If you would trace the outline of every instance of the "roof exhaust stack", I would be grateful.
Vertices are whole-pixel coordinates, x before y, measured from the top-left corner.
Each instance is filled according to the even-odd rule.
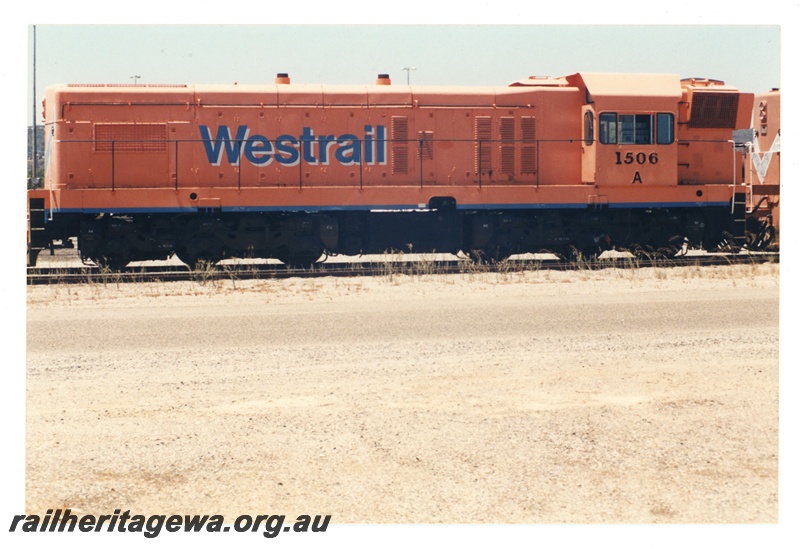
[[[278,73],[275,79],[274,83],[277,84],[290,84],[290,78],[288,73]]]
[[[391,85],[391,82],[389,74],[379,74],[376,81],[376,85]]]

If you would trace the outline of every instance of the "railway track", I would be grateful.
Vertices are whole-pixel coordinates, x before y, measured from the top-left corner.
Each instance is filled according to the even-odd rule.
[[[428,259],[408,260],[387,258],[370,262],[345,262],[319,263],[310,269],[290,268],[282,264],[240,264],[200,265],[194,270],[175,265],[131,267],[118,271],[90,266],[34,267],[27,270],[27,285],[90,283],[131,283],[144,282],[233,280],[332,277],[443,274],[493,272],[497,273],[539,270],[598,270],[610,268],[624,269],[666,267],[675,268],[691,266],[718,266],[742,264],[779,263],[779,253],[766,253],[711,254],[664,257],[638,258],[623,256],[574,261],[566,261],[554,258],[536,259],[509,259],[499,263],[481,264],[465,259],[441,260]]]

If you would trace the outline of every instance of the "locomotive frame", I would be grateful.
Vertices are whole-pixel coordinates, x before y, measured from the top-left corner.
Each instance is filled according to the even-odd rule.
[[[677,75],[578,74],[557,78],[528,78],[503,87],[396,86],[383,74],[370,86],[293,85],[286,74],[279,74],[274,84],[261,86],[117,85],[61,85],[48,88],[44,102],[46,145],[45,188],[29,191],[28,265],[35,264],[38,252],[77,240],[82,260],[121,269],[131,261],[165,259],[174,254],[191,267],[201,260],[215,262],[228,257],[276,258],[289,265],[310,266],[324,254],[357,255],[411,247],[418,252],[464,252],[480,260],[497,261],[516,253],[548,251],[569,257],[593,255],[608,249],[675,249],[685,245],[715,250],[722,245],[763,247],[775,230],[778,186],[756,184],[744,174],[746,158],[731,139],[733,129],[749,128],[754,97],[713,79],[680,79]]]

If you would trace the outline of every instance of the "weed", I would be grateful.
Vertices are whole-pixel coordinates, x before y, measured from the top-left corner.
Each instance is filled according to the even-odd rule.
[[[234,264],[233,266],[229,265],[223,265],[223,271],[228,275],[228,279],[230,280],[232,284],[233,290],[237,290],[236,282],[238,278],[236,274],[236,267]]]
[[[214,262],[205,260],[198,260],[191,272],[191,280],[202,286],[211,281],[215,288],[216,286],[215,281],[218,275],[218,271]]]
[[[386,278],[388,282],[393,282],[398,274],[402,273],[405,261],[401,262],[404,257],[403,251],[396,251],[392,249],[387,251],[382,254],[382,258],[379,265],[380,276]]]

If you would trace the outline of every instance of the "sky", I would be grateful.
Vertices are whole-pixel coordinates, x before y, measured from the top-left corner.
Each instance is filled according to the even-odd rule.
[[[542,1],[406,0],[402,2],[297,0],[293,2],[196,0],[191,2],[142,0],[126,3],[75,0],[68,2],[41,0],[7,8],[2,23],[4,62],[0,65],[1,91],[11,129],[1,133],[6,185],[0,226],[11,262],[22,264],[25,242],[25,126],[29,125],[49,83],[128,83],[136,76],[139,83],[271,83],[278,72],[289,72],[293,82],[323,84],[371,84],[379,73],[390,73],[394,84],[431,85],[503,85],[533,75],[559,76],[579,72],[644,72],[719,79],[748,92],[758,93],[780,86],[785,96],[794,97],[797,64],[791,53],[798,52],[800,2],[703,2],[633,2],[605,0],[601,3],[563,2],[544,8]],[[24,401],[25,281],[21,270],[3,274],[0,301],[8,317],[1,342],[10,357],[4,367],[3,399],[6,416],[17,420],[4,421],[4,437],[17,450],[6,453],[0,523],[8,523],[24,493]],[[781,372],[781,463],[798,462],[796,444],[784,443],[788,417],[798,416],[795,400],[785,387],[796,387],[797,375],[784,363]],[[690,529],[686,538],[734,547],[751,544],[753,530]],[[781,466],[781,528],[776,536],[784,538],[786,518],[798,508],[797,485],[797,470]],[[794,308],[786,306],[789,292],[782,292],[781,355],[784,359],[796,334],[789,331]],[[683,538],[680,528],[648,535],[648,546],[673,546]],[[782,251],[793,249],[793,215],[782,217]],[[32,92],[32,25],[36,25],[36,100]],[[757,529],[765,545],[783,546],[769,527]],[[614,545],[634,546],[638,534],[627,527]],[[797,120],[793,103],[784,99],[782,113],[784,120]],[[783,279],[795,279],[794,262],[781,260]],[[793,147],[793,126],[785,123],[782,147]],[[547,530],[519,531],[527,540],[541,540]],[[783,173],[796,168],[796,160],[784,154]],[[784,188],[784,201],[791,205],[792,188]]]
[[[36,24],[36,91],[39,101],[47,85],[58,83],[208,83],[271,84],[278,72],[288,72],[294,83],[333,84],[372,84],[379,73],[389,73],[394,84],[431,85],[502,85],[531,76],[561,76],[578,72],[617,72],[674,73],[684,77],[715,78],[749,92],[761,92],[780,86],[780,25],[538,25],[534,24],[394,25],[65,25]],[[29,66],[33,66],[33,29],[29,30]],[[29,104],[33,77],[29,75]]]

